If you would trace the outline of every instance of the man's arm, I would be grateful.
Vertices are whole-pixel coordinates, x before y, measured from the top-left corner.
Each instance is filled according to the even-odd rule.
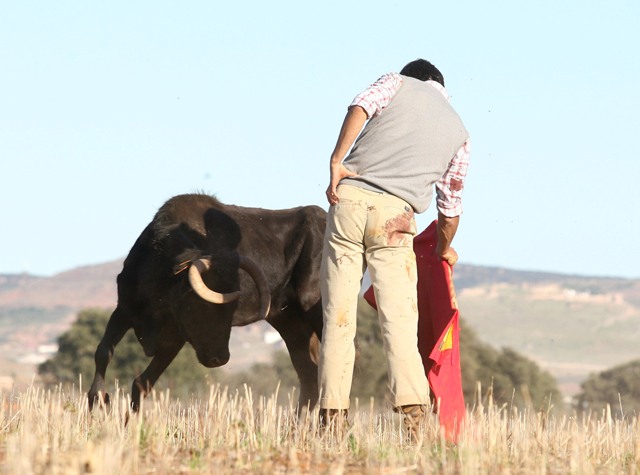
[[[452,217],[448,217],[439,212],[438,214],[437,229],[438,243],[436,247],[436,252],[442,259],[447,261],[449,265],[453,266],[457,262],[458,258],[457,252],[455,250],[451,245],[459,224],[459,216]]]
[[[468,168],[471,148],[469,139],[467,139],[450,162],[449,167],[443,176],[436,184],[436,202],[438,210],[438,222],[437,226],[438,242],[436,249],[437,254],[452,266],[457,262],[458,258],[457,252],[450,246],[457,230],[462,209],[461,197]]]
[[[347,177],[358,176],[355,172],[350,171],[343,165],[342,161],[360,133],[367,119],[367,114],[363,108],[359,106],[351,106],[348,111],[343,122],[335,148],[331,156],[330,167],[330,183],[326,191],[327,199],[331,205],[338,203],[339,199],[336,193],[337,186],[341,179]]]

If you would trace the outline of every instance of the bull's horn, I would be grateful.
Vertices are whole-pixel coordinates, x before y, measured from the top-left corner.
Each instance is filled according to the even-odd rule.
[[[264,273],[260,267],[256,262],[245,256],[240,256],[240,267],[250,275],[254,281],[256,285],[260,299],[260,318],[266,318],[270,310],[271,298],[270,290]]]
[[[210,268],[211,263],[209,259],[196,259],[189,268],[189,281],[196,294],[206,301],[217,304],[223,304],[235,301],[240,297],[240,291],[238,291],[227,293],[221,293],[211,290],[204,282],[201,274]]]

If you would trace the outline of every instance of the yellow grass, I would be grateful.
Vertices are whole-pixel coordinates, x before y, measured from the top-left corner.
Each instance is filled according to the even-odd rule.
[[[199,473],[232,474],[254,473],[277,474],[317,473],[340,474],[399,474],[422,473],[455,474],[640,474],[640,421],[637,417],[615,421],[607,413],[582,417],[556,416],[491,406],[472,408],[457,446],[442,439],[435,418],[430,421],[422,441],[412,446],[405,442],[400,417],[390,411],[378,411],[372,403],[356,405],[350,411],[351,424],[345,436],[317,433],[315,412],[297,419],[293,394],[287,407],[276,405],[276,396],[254,399],[248,387],[244,392],[231,394],[215,385],[206,396],[188,401],[175,400],[167,393],[155,393],[145,400],[140,414],[133,416],[125,423],[129,401],[122,391],[113,395],[110,411],[99,408],[89,415],[84,393],[74,389],[46,391],[35,386],[23,392],[0,394],[0,473],[5,474],[166,474]]]

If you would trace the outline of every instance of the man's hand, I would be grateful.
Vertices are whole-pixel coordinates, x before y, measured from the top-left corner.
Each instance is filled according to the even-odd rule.
[[[438,212],[437,228],[438,242],[436,248],[436,253],[451,266],[455,265],[458,259],[458,254],[451,246],[451,242],[452,242],[457,230],[459,222],[459,216],[453,217],[447,217]]]
[[[326,191],[326,195],[329,203],[333,205],[339,202],[339,199],[337,195],[337,187],[340,181],[341,180],[346,177],[353,177],[358,176],[357,173],[350,171],[341,163],[335,165],[331,164],[331,176],[330,183]]]
[[[454,248],[450,247],[445,251],[439,254],[440,258],[446,261],[450,266],[454,266],[458,260],[458,255]]]
[[[336,192],[338,184],[342,178],[359,176],[356,173],[348,170],[342,163],[342,161],[353,144],[367,119],[367,113],[361,106],[352,106],[348,110],[342,125],[336,145],[331,156],[330,165],[330,183],[326,191],[326,196],[331,206],[339,202]]]

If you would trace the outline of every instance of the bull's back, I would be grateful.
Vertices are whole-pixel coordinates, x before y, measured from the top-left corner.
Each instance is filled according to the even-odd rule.
[[[266,270],[275,274],[284,263],[283,273],[288,273],[292,264],[299,256],[300,248],[311,239],[323,238],[326,219],[326,212],[317,206],[303,206],[295,208],[280,210],[272,210],[256,208],[232,209],[229,214],[239,225],[241,232],[241,240],[239,246],[239,252],[265,263]]]
[[[319,287],[309,288],[308,282],[317,282],[320,268],[320,259],[327,212],[316,206],[305,206],[283,210],[274,210],[231,207],[229,213],[239,225],[241,230],[241,241],[238,249],[240,254],[247,256],[259,263],[267,278],[272,296],[272,313],[293,304],[307,308],[310,302],[314,302],[320,299]],[[234,325],[249,324],[253,319],[258,302],[254,284],[245,273],[240,273],[240,284],[244,297],[241,301],[234,319]]]

